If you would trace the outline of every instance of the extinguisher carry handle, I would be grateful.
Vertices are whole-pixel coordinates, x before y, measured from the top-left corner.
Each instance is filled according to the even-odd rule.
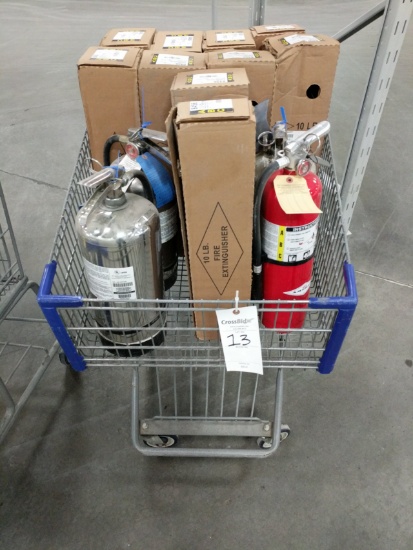
[[[97,187],[101,184],[106,182],[116,177],[116,168],[106,167],[101,170],[95,173],[88,177],[78,181],[77,184],[88,188],[93,189]]]
[[[311,145],[329,133],[331,126],[328,121],[322,121],[303,134],[297,139],[287,144],[284,149],[285,154],[290,160],[290,167],[294,169],[297,162],[307,156],[309,148]]]

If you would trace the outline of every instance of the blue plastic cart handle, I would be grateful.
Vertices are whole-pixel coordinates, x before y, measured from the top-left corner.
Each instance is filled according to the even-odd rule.
[[[43,274],[40,284],[37,299],[39,305],[55,336],[72,368],[76,371],[82,371],[86,369],[86,363],[84,358],[77,351],[56,308],[73,308],[80,307],[84,304],[82,298],[77,296],[70,296],[52,295],[51,292],[54,278],[56,273],[57,263],[53,261],[46,265]]]
[[[320,360],[318,371],[322,374],[329,374],[333,369],[347,332],[358,302],[354,269],[351,264],[345,262],[343,269],[347,294],[345,297],[318,298],[310,298],[309,303],[310,308],[315,309],[337,309],[338,313],[329,339],[324,352]]]

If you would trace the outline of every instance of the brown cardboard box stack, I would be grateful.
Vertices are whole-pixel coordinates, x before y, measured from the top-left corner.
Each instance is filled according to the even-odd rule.
[[[271,125],[275,124],[279,115],[281,105],[285,109],[290,130],[308,130],[317,123],[328,118],[329,111],[339,51],[339,42],[334,39],[324,35],[295,34],[286,36],[269,38],[263,43],[276,59],[276,70],[275,81],[271,112]]]
[[[111,47],[135,46],[148,50],[153,42],[156,30],[155,28],[116,28],[108,31],[99,44],[102,46]]]
[[[151,129],[159,131],[165,131],[165,121],[171,108],[171,100],[170,91],[174,78],[177,74],[206,68],[204,54],[177,50],[173,50],[164,52],[157,49],[153,49],[143,52],[138,72],[142,122],[151,122]]]
[[[252,35],[254,39],[257,49],[264,49],[264,42],[266,38],[275,37],[281,35],[286,36],[290,34],[295,34],[304,33],[305,29],[299,25],[293,24],[286,24],[284,25],[280,24],[278,25],[265,25],[255,26],[251,28]]]
[[[182,52],[189,52],[202,53],[202,45],[204,33],[201,31],[182,30],[184,31],[159,31],[156,33],[154,42],[151,48],[166,53],[169,50],[179,50]]]
[[[230,49],[225,51],[211,51],[206,53],[206,65],[208,69],[224,69],[234,67],[245,69],[250,84],[249,91],[249,98],[255,103],[259,103],[267,99],[272,98],[274,82],[275,66],[275,60],[272,54],[268,51],[248,50],[243,51]]]
[[[247,29],[241,29],[239,30],[212,30],[206,31],[203,43],[203,51],[219,50],[231,48],[232,49],[255,49],[255,42],[253,38],[251,30]]]
[[[192,299],[217,300],[217,308],[223,299],[233,299],[238,289],[241,299],[249,298],[251,289],[251,261],[256,129],[252,103],[269,100],[268,120],[271,126],[278,120],[281,106],[285,108],[290,130],[305,130],[328,116],[340,43],[324,35],[307,35],[299,25],[271,25],[238,30],[208,31],[156,31],[150,28],[111,29],[102,40],[100,46],[89,48],[78,62],[78,74],[92,156],[102,162],[103,143],[113,134],[126,134],[128,129],[150,121],[150,128],[167,132],[179,208],[186,260],[189,270]],[[215,313],[195,320],[199,339],[217,338]]]
[[[78,75],[80,88],[89,138],[91,156],[103,164],[103,149],[106,139],[114,134],[126,134],[129,127],[139,127],[141,123],[138,90],[138,68],[142,50],[136,47],[110,48],[96,46],[88,49],[78,62]]]
[[[211,99],[219,99],[243,97],[249,98],[249,81],[245,69],[241,68],[235,68],[233,69],[212,69],[200,71],[193,71],[186,73],[178,73],[175,77],[171,87],[171,96],[172,106],[176,106],[179,102],[190,101],[203,101]]]

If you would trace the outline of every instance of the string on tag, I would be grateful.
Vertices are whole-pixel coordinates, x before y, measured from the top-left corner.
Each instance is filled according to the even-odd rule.
[[[233,313],[237,315],[238,314],[240,313],[238,306],[239,302],[239,292],[237,289],[235,296],[235,310],[234,308]]]

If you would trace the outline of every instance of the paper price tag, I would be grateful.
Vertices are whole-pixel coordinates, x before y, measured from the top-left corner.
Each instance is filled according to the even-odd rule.
[[[288,214],[296,214],[323,213],[314,202],[307,185],[305,178],[298,176],[277,176],[274,180],[274,187],[277,198],[283,211]]]
[[[263,374],[263,370],[262,355],[258,319],[258,315],[256,306],[249,306],[237,309],[238,313],[234,313],[234,309],[222,310],[216,310],[221,340],[227,371],[231,371],[248,372],[258,374]]]

